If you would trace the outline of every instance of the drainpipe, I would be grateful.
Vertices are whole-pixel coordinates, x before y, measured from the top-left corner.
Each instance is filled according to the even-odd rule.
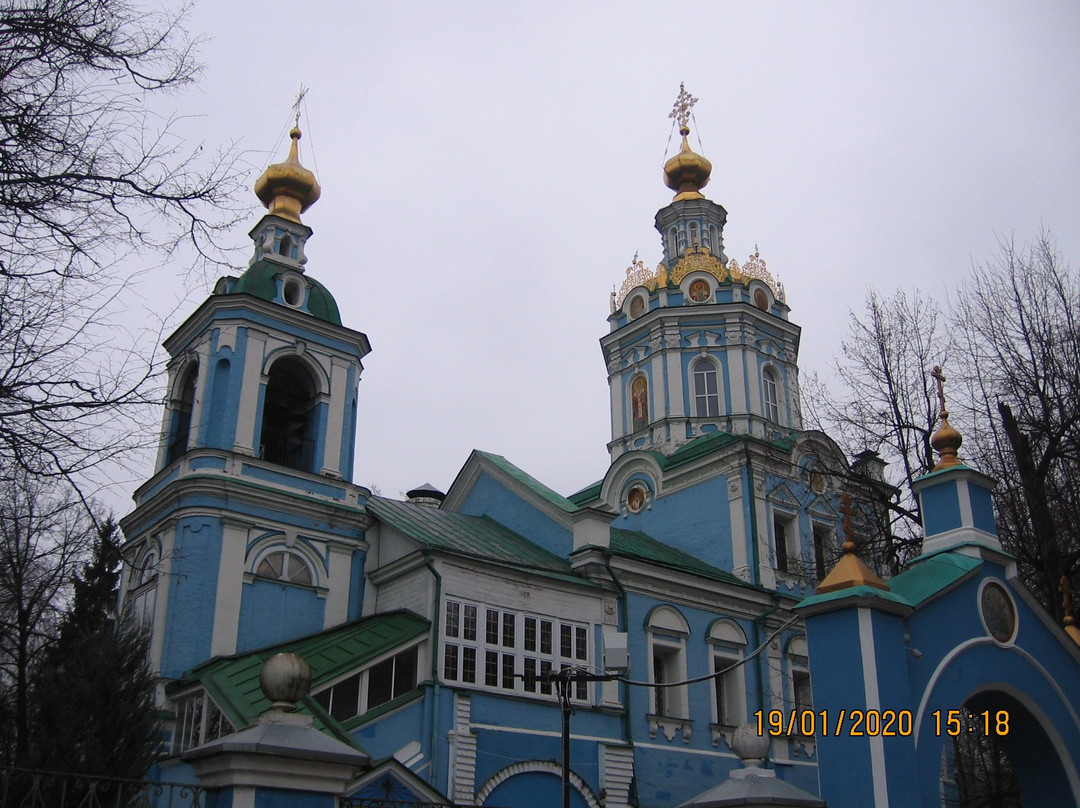
[[[617,607],[617,630],[628,631],[628,610],[626,590],[616,576],[611,566],[612,552],[606,548],[603,552],[605,563],[605,567],[610,578],[618,590]],[[621,682],[619,686],[624,695],[625,707],[623,714],[624,736],[635,760],[635,773],[636,771],[636,755],[634,755],[634,745],[631,727],[631,701],[630,696],[632,688]],[[635,806],[639,805],[636,772],[631,781],[632,792],[628,797],[628,802]]]
[[[748,441],[744,437],[744,449],[746,482],[748,495],[750,536],[752,548],[752,560],[753,568],[751,584],[761,587],[760,568],[760,557],[758,537],[758,529],[756,513],[756,501],[751,458]],[[763,701],[765,689],[765,671],[762,660],[762,656],[767,656],[767,652],[754,658],[759,686],[759,709],[764,709]],[[752,623],[754,631],[754,647],[758,647],[762,640],[759,621],[776,610],[779,606],[775,606],[769,612],[755,619]],[[774,592],[773,598],[777,597]]]
[[[432,625],[430,658],[431,663],[432,696],[430,709],[428,712],[430,724],[429,746],[431,758],[428,779],[428,783],[436,787],[438,738],[438,708],[441,691],[441,686],[438,674],[439,662],[439,636],[441,624],[441,599],[442,577],[434,566],[428,549],[422,549],[422,554],[425,564],[435,581],[435,590]],[[449,773],[448,776],[448,787],[444,793],[449,789]]]

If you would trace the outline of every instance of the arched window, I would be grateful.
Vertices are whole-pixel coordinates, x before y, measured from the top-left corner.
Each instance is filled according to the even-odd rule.
[[[654,609],[649,615],[647,623],[651,661],[651,682],[658,685],[686,681],[685,641],[690,632],[685,618],[675,609],[669,606],[661,606]],[[686,685],[653,688],[652,713],[657,716],[689,718]]]
[[[712,668],[714,675],[714,723],[726,727],[738,727],[744,722],[746,709],[746,688],[743,668],[740,664],[747,644],[745,634],[736,622],[726,619],[718,619],[711,625],[707,639],[712,653]]]
[[[700,246],[699,227],[696,222],[689,222],[689,239],[690,245],[695,247]]]
[[[692,367],[694,390],[694,410],[697,417],[719,417],[718,376],[715,365],[709,360],[702,358],[696,361]]]
[[[685,232],[681,229],[677,231],[677,243],[678,253],[680,256],[684,252],[686,247]]]
[[[632,416],[633,432],[647,428],[649,421],[648,390],[648,382],[644,375],[636,376],[631,384]]]
[[[133,567],[129,578],[127,599],[125,608],[128,616],[141,625],[152,626],[155,612],[159,556],[155,547],[144,551]]]
[[[786,653],[790,678],[790,696],[785,693],[785,700],[789,698],[792,707],[799,715],[804,711],[813,711],[813,701],[808,659],[808,654],[806,638],[802,635],[797,635],[790,640],[786,649]]]
[[[187,452],[188,448],[190,429],[195,398],[198,367],[194,363],[185,370],[178,388],[178,395],[173,399],[171,421],[168,442],[166,448],[165,464],[168,465]]]
[[[712,253],[712,243],[710,235],[713,230],[711,227],[702,227],[702,245]]]
[[[667,244],[668,259],[670,263],[677,257],[678,251],[678,238],[676,229],[673,225],[668,231]]]
[[[311,569],[303,558],[295,553],[284,551],[274,551],[265,556],[257,567],[255,573],[257,577],[301,585],[312,585],[313,579]]]
[[[763,408],[765,418],[770,421],[777,423],[779,422],[779,415],[777,391],[777,384],[774,371],[770,368],[764,368],[762,375]]]
[[[265,395],[260,442],[260,458],[303,471],[313,471],[316,425],[317,389],[311,374],[302,361],[294,357],[284,357],[274,362],[269,371]]]

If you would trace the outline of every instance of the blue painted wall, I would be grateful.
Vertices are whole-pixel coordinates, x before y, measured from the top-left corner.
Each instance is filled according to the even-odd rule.
[[[573,541],[572,531],[566,529],[520,497],[517,493],[508,489],[488,473],[481,473],[460,508],[461,513],[476,516],[486,515],[551,552],[564,557],[571,552]]]
[[[237,651],[241,652],[274,644],[321,631],[324,625],[325,601],[311,588],[262,579],[257,579],[243,584],[237,644]]]
[[[174,549],[167,578],[168,594],[165,605],[159,600],[158,608],[167,608],[161,662],[161,674],[166,677],[177,677],[208,658],[210,653],[222,537],[222,524],[212,517],[182,517],[176,523]]]

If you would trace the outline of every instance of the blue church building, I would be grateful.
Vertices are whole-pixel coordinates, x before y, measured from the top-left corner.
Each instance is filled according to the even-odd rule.
[[[762,778],[805,796],[804,806],[936,806],[949,796],[953,729],[1001,736],[1028,805],[1075,805],[1080,799],[1075,750],[1080,749],[1080,633],[1053,625],[1016,579],[1015,564],[997,542],[988,478],[959,461],[951,428],[939,432],[943,465],[917,483],[927,521],[924,553],[901,575],[883,582],[859,560],[855,550],[877,525],[872,491],[882,485],[881,464],[871,452],[849,462],[827,435],[803,428],[798,385],[799,327],[790,320],[785,294],[756,252],[741,264],[724,251],[725,209],[703,195],[712,167],[687,144],[689,103],[682,99],[682,148],[663,168],[674,199],[655,215],[664,255],[655,270],[636,260],[611,304],[608,333],[600,339],[611,392],[610,466],[593,486],[569,495],[557,493],[502,456],[475,450],[445,493],[423,485],[398,502],[352,483],[358,388],[369,339],[342,323],[333,295],[307,271],[305,249],[312,232],[300,219],[321,193],[314,175],[300,164],[296,128],[286,161],[269,166],[254,187],[267,212],[251,231],[254,252],[244,273],[220,280],[207,300],[168,338],[168,389],[155,474],[135,492],[135,510],[125,518],[124,606],[152,627],[151,661],[158,673],[166,736],[158,775],[221,789],[221,805],[333,804],[338,798],[531,808],[559,804],[564,770],[558,673],[568,671],[570,802],[578,808],[750,805],[728,795],[747,770],[734,736],[748,722],[768,741]],[[259,684],[264,662],[282,652],[298,655],[310,669],[310,683],[283,724],[258,724],[274,701]],[[300,733],[311,762],[287,752]]]

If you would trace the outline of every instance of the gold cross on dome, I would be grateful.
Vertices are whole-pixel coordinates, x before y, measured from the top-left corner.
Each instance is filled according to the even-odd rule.
[[[849,492],[844,492],[841,499],[842,503],[839,510],[843,517],[843,528],[845,537],[845,541],[852,541],[851,523],[855,510],[852,505],[852,500]]]
[[[679,123],[680,127],[686,127],[690,118],[692,109],[699,99],[691,96],[685,89],[684,83],[680,83],[680,91],[669,117],[674,119]]]
[[[934,366],[930,375],[936,380],[937,390],[942,418],[946,418],[948,414],[947,412],[943,387],[946,378],[943,373],[941,366]]]
[[[292,106],[294,114],[294,126],[299,127],[299,120],[301,112],[300,110],[301,104],[307,93],[308,89],[301,84],[298,94],[294,103]]]

